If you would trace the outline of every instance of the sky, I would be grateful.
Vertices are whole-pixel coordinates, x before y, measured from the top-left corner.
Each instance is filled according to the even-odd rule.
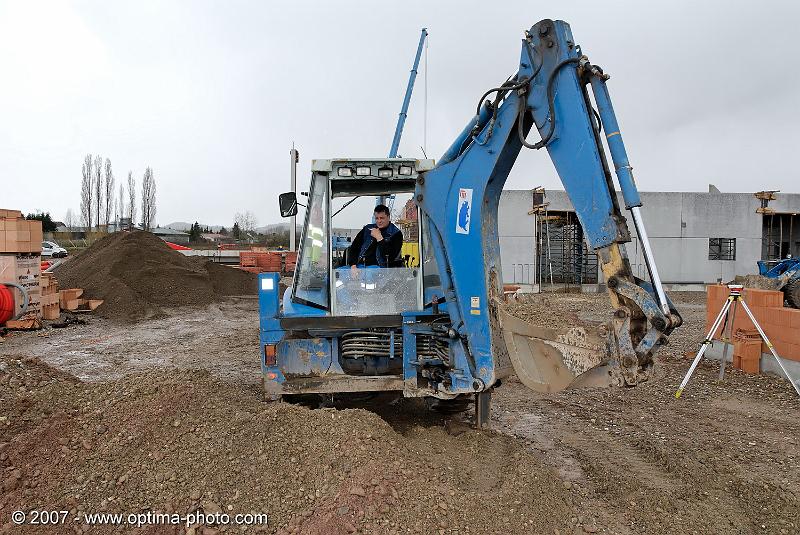
[[[276,195],[289,189],[289,151],[293,143],[299,149],[298,188],[307,190],[312,158],[379,157],[387,155],[422,26],[429,29],[427,58],[421,66],[399,152],[409,157],[439,157],[474,113],[479,96],[514,73],[524,31],[543,18],[565,19],[588,58],[611,75],[609,90],[641,191],[706,191],[710,182],[724,192],[772,189],[800,193],[800,173],[794,157],[800,142],[799,74],[793,56],[800,1],[584,1],[562,2],[509,1],[491,5],[474,1],[320,2],[216,1],[53,2],[0,0],[0,207],[49,213],[62,220],[68,208],[79,213],[81,165],[87,152],[110,158],[118,184],[131,170],[139,186],[145,167],[153,167],[157,186],[157,224],[190,221],[231,226],[237,212],[252,211],[260,225],[280,222]],[[506,189],[560,188],[560,181],[545,151],[523,150],[506,184]],[[353,213],[351,224],[357,226],[363,214]]]

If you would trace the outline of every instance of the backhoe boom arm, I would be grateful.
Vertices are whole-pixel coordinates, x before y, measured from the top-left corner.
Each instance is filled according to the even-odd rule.
[[[662,288],[639,209],[641,204],[606,86],[607,74],[589,62],[575,43],[567,22],[543,20],[526,32],[517,73],[500,86],[485,93],[492,99],[479,103],[478,112],[441,159],[437,167],[419,178],[414,197],[429,225],[443,287],[453,325],[465,347],[469,367],[487,386],[492,384],[512,366],[525,384],[547,390],[568,386],[576,378],[602,364],[602,378],[621,384],[637,384],[651,373],[653,351],[681,321]],[[501,190],[522,148],[547,149],[582,226],[589,247],[597,253],[615,313],[607,328],[589,333],[569,330],[562,334],[519,328],[515,336],[502,330],[515,322],[501,310],[500,260],[497,215]],[[622,244],[631,240],[626,221],[618,205],[613,178],[604,151],[603,134],[607,141],[626,208],[630,210],[643,250],[652,285],[634,278]],[[526,368],[518,361],[520,353],[547,353],[555,347],[557,354]],[[556,359],[571,376],[548,377],[544,369],[550,366],[548,359]],[[533,143],[525,138],[535,125],[541,139]],[[600,347],[605,354],[599,363],[591,354]],[[599,115],[593,109],[588,87],[592,88]],[[482,251],[477,260],[473,251]],[[490,365],[494,354],[496,366]]]

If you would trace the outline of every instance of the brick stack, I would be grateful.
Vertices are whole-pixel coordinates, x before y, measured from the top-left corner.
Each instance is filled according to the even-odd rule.
[[[40,278],[40,284],[41,304],[42,318],[46,320],[60,320],[60,300],[58,288],[58,283],[55,277],[50,273],[42,272]]]
[[[736,331],[733,337],[733,366],[747,373],[756,374],[760,373],[761,346],[762,344],[760,336],[757,330],[740,330]]]
[[[284,264],[283,273],[292,273],[295,271],[297,259],[297,252],[284,252],[283,255],[284,260]]]
[[[270,272],[282,272],[282,253],[278,251],[262,252],[250,251],[242,251],[240,254],[240,268],[253,273]]]
[[[28,311],[25,318],[20,318],[20,326],[29,325],[34,328],[41,317],[40,273],[41,269],[41,243],[43,238],[41,221],[23,219],[21,211],[0,209],[0,283],[7,282],[14,282],[25,288],[29,294],[30,300]],[[14,293],[16,306],[21,308],[23,301],[21,293],[15,289]]]
[[[743,298],[780,357],[800,362],[800,310],[783,307],[784,297],[782,292],[749,288],[744,288]],[[722,308],[729,294],[728,286],[720,285],[709,285],[707,289],[707,302],[706,333],[710,328]],[[743,309],[738,306],[732,332],[739,334],[740,352],[752,352],[754,349],[745,349],[744,345],[752,345],[752,336],[758,337],[757,330]],[[759,353],[770,353],[765,344],[761,343]],[[720,329],[715,336],[719,340],[724,336]],[[759,372],[751,364],[748,369],[755,373]],[[734,354],[736,354],[736,337],[734,337]],[[740,360],[741,366],[744,370],[744,360]]]

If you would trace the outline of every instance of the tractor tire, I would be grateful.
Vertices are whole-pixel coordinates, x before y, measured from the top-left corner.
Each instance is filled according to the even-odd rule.
[[[792,307],[796,309],[800,309],[800,279],[793,279],[785,285],[784,289],[783,289],[786,302]]]

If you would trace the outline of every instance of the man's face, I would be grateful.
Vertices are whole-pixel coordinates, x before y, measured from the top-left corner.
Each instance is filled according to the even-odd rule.
[[[374,214],[376,226],[380,229],[383,229],[389,226],[390,220],[388,215],[382,212],[375,212]]]

